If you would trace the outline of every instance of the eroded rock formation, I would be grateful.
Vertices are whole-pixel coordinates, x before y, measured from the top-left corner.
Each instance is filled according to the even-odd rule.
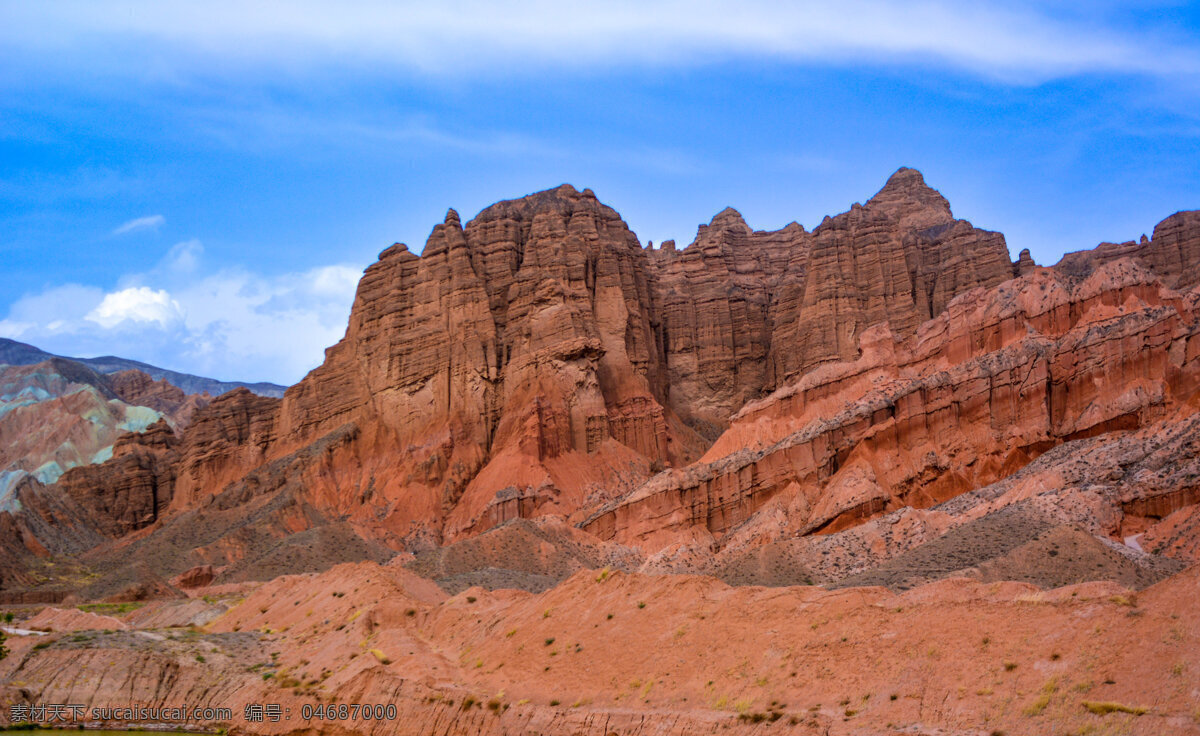
[[[219,581],[267,576],[288,569],[288,553],[303,570],[329,566],[302,548],[330,550],[332,560],[383,559],[398,550],[422,555],[518,519],[550,518],[613,542],[638,545],[647,565],[656,569],[713,569],[714,560],[682,562],[686,555],[721,554],[783,539],[829,536],[898,513],[918,513],[927,540],[954,524],[926,522],[925,510],[1006,479],[1055,446],[1093,436],[1119,436],[1191,414],[1197,382],[1196,213],[1178,213],[1158,225],[1153,239],[1069,256],[1053,269],[1038,268],[1026,250],[1012,263],[1003,236],[955,218],[946,200],[912,169],[900,169],[875,196],[809,231],[795,223],[775,232],[753,231],[732,208],[718,213],[687,248],[645,249],[614,210],[568,185],[491,206],[466,223],[451,209],[418,256],[397,243],[362,275],[345,337],[327,350],[325,362],[278,400],[233,390],[203,408],[187,407],[191,424],[177,438],[164,428],[118,442],[106,463],[69,472],[54,489],[102,542],[87,557],[88,565],[121,566],[120,585],[171,579],[193,567],[212,565]],[[1100,514],[1108,521],[1088,532],[1118,536],[1122,516],[1152,520],[1134,531],[1162,549],[1190,550],[1190,490],[1137,491]],[[111,384],[148,403],[179,400],[171,391],[136,376],[116,377]],[[1173,514],[1171,534],[1146,530]],[[133,569],[130,556],[145,558],[147,569]],[[562,559],[592,559],[591,553],[569,552]]]
[[[1188,417],[1200,383],[1200,318],[1197,294],[1171,291],[1138,262],[1126,260],[1103,265],[1080,283],[1047,268],[989,290],[975,290],[951,302],[947,310],[904,340],[882,325],[864,334],[858,360],[822,366],[763,400],[746,405],[701,461],[688,468],[663,472],[629,496],[588,520],[584,527],[606,539],[659,547],[671,540],[724,537],[770,501],[787,509],[787,526],[796,534],[832,532],[900,507],[928,507],[1006,477],[1052,446],[1072,440],[1152,425],[1181,408]],[[1146,509],[1154,509],[1153,494],[1143,488]]]

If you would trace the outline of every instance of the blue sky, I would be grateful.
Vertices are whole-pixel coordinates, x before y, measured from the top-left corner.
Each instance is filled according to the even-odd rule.
[[[384,247],[401,240],[418,249],[449,206],[469,216],[492,202],[567,182],[594,189],[645,240],[690,242],[697,225],[730,204],[761,230],[797,221],[809,228],[873,194],[899,165],[919,167],[962,218],[1006,234],[1012,254],[1027,246],[1040,264],[1101,241],[1134,239],[1176,210],[1200,208],[1200,9],[1181,2],[920,3],[868,0],[838,3],[692,2],[345,3],[117,2],[0,2],[0,334],[72,355],[116,354],[217,378],[293,382],[321,361],[323,349],[342,336],[357,277]]]

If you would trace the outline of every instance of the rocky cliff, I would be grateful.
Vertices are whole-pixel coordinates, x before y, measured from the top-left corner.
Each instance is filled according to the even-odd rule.
[[[613,209],[568,185],[490,206],[465,224],[454,209],[434,228],[419,256],[400,243],[385,250],[360,281],[345,337],[327,350],[325,361],[278,400],[235,390],[196,410],[179,438],[126,440],[107,463],[69,473],[55,490],[96,517],[91,530],[107,539],[85,558],[125,584],[145,577],[128,560],[146,559],[156,580],[211,564],[219,581],[291,569],[282,550],[337,549],[332,560],[381,559],[396,551],[426,554],[521,519],[554,519],[651,556],[667,548],[722,555],[762,542],[833,535],[904,510],[923,511],[1005,480],[1054,447],[1096,436],[1116,437],[1188,417],[1195,407],[1197,310],[1193,258],[1200,225],[1194,213],[1179,213],[1159,224],[1153,239],[1069,256],[1053,269],[1039,268],[1025,251],[1011,263],[1003,236],[955,218],[946,200],[913,169],[900,169],[873,198],[808,230],[795,223],[775,232],[754,231],[732,208],[718,213],[687,248],[645,248]],[[1132,493],[1094,532],[1117,536],[1122,513],[1157,519],[1195,503],[1185,487]],[[1191,550],[1189,516],[1178,516],[1173,527],[1146,532],[1164,548]],[[662,569],[712,569],[713,559],[674,564],[656,556],[645,564]],[[121,379],[149,401],[162,399],[141,380]],[[323,569],[331,562],[296,553],[302,569]],[[482,545],[494,563],[506,546]]]
[[[858,360],[826,365],[738,412],[731,426],[695,466],[662,473],[587,522],[585,528],[607,539],[660,546],[672,538],[694,539],[696,531],[720,539],[770,501],[788,508],[788,526],[798,535],[837,530],[892,509],[928,507],[1003,478],[1060,442],[1152,425],[1178,408],[1189,414],[1200,383],[1200,294],[1171,291],[1139,263],[1125,260],[1103,266],[1079,283],[1047,268],[994,289],[973,291],[951,302],[947,310],[904,339],[882,325],[864,334]]]

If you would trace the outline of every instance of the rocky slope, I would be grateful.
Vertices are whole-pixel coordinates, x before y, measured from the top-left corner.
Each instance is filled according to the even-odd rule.
[[[588,521],[584,528],[606,539],[658,548],[673,540],[722,539],[768,503],[787,509],[785,531],[797,535],[836,531],[892,509],[931,506],[1002,479],[1061,442],[1153,426],[1160,437],[1178,422],[1191,420],[1200,379],[1200,292],[1182,294],[1164,287],[1155,275],[1130,260],[1102,266],[1081,282],[1046,268],[992,290],[977,290],[951,302],[947,311],[904,340],[882,326],[863,336],[861,356],[852,362],[827,365],[739,411],[730,427],[695,466],[663,473]],[[1126,512],[1152,508],[1156,517],[1192,502],[1187,479],[1178,486],[1131,489],[1144,506],[1122,499]],[[1192,444],[1183,444],[1174,461],[1195,463]],[[1117,532],[1119,513],[1107,531]]]
[[[955,578],[898,594],[872,587],[849,590],[734,588],[707,577],[632,575],[602,570],[582,572],[543,594],[469,589],[453,596],[396,566],[357,562],[317,576],[286,576],[262,585],[177,603],[153,604],[115,621],[111,616],[45,610],[34,620],[54,633],[12,641],[13,655],[0,664],[0,720],[8,717],[12,703],[83,703],[92,708],[133,703],[154,707],[226,707],[233,717],[216,721],[188,720],[193,725],[232,727],[234,733],[494,734],[513,733],[635,734],[780,733],[819,734],[912,733],[1195,733],[1200,672],[1188,655],[1200,645],[1197,567],[1135,594],[1113,583],[1091,583],[1044,591],[1024,583],[985,584]],[[301,719],[304,706],[394,705],[394,718]],[[280,704],[280,720],[247,721],[244,707],[256,703]]]
[[[175,432],[184,430],[197,410],[208,404],[209,396],[188,395],[175,386],[132,369],[105,376],[80,363],[57,358],[31,365],[0,367],[0,525],[6,533],[0,536],[0,588],[29,584],[46,576],[45,571],[33,572],[56,555],[74,555],[153,522],[169,498],[157,498],[155,488],[147,488],[148,456],[131,451],[135,447],[165,447],[175,443]],[[96,479],[108,479],[110,487]],[[157,473],[170,473],[164,466]]]
[[[107,376],[78,363],[57,358],[29,366],[0,366],[0,470],[5,480],[0,486],[0,508],[4,508],[4,497],[21,478],[30,475],[45,483],[53,483],[69,468],[103,462],[113,455],[114,443],[123,432],[140,432],[163,418],[174,428],[183,429],[197,409],[207,404],[207,397],[189,395],[165,381],[156,381],[140,371],[127,371]]]

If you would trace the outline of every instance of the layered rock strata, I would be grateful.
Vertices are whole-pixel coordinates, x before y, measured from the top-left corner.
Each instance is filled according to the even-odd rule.
[[[716,215],[688,248],[645,249],[615,211],[568,185],[491,206],[466,223],[451,209],[418,256],[397,243],[363,274],[344,338],[328,350],[324,363],[278,400],[232,391],[191,414],[191,425],[177,438],[127,440],[101,466],[70,472],[55,489],[93,518],[90,531],[116,541],[88,556],[95,564],[112,565],[136,549],[152,560],[151,578],[166,580],[202,564],[252,578],[281,568],[269,546],[303,533],[326,541],[358,539],[345,559],[383,558],[379,546],[421,554],[519,519],[553,518],[649,553],[671,544],[751,543],[759,520],[778,514],[775,536],[831,534],[903,507],[926,508],[1003,479],[1053,446],[1088,436],[1141,429],[1190,404],[1196,381],[1196,298],[1190,261],[1199,226],[1193,212],[1168,217],[1147,243],[1070,257],[1053,270],[1037,268],[1026,252],[1010,263],[1003,236],[955,219],[946,200],[911,169],[900,169],[874,197],[808,231],[796,223],[774,232],[753,231],[731,208]],[[1184,494],[1125,509],[1144,518],[1190,505]],[[253,539],[247,518],[257,518],[268,534]],[[129,389],[158,397],[143,381],[128,380]]]
[[[826,365],[742,410],[701,461],[692,467],[664,472],[587,521],[583,527],[605,539],[658,546],[677,539],[722,538],[772,500],[787,509],[788,526],[799,534],[832,532],[902,506],[927,507],[1005,477],[1051,447],[1070,440],[1149,425],[1193,400],[1200,385],[1200,333],[1196,294],[1170,291],[1140,264],[1126,260],[1101,267],[1080,283],[1047,268],[992,290],[978,290],[962,296],[910,338],[901,340],[883,326],[864,335],[862,356],[853,362]],[[1147,493],[1146,509],[1155,503]]]

